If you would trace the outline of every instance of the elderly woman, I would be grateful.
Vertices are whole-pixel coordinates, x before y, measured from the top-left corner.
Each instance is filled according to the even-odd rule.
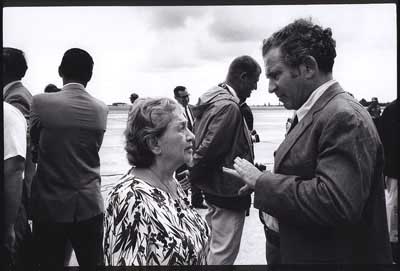
[[[194,135],[187,129],[187,123],[180,105],[168,98],[141,98],[136,101],[129,114],[127,126],[125,133],[128,162],[133,166],[130,170],[109,193],[106,208],[104,249],[106,264],[127,266],[134,265],[196,265],[205,264],[208,250],[208,243],[209,229],[205,221],[190,204],[182,188],[174,177],[175,170],[184,163],[190,164],[192,160]]]

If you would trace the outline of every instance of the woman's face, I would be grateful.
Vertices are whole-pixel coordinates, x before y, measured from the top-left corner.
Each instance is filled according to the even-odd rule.
[[[187,121],[183,114],[180,110],[176,110],[172,115],[172,118],[168,125],[166,130],[164,134],[160,137],[158,141],[161,148],[161,154],[163,158],[170,162],[176,162],[176,167],[178,167],[185,163],[191,165],[193,161],[194,135],[187,127]]]

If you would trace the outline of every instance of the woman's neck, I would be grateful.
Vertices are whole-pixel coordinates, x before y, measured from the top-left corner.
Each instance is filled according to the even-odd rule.
[[[150,171],[162,182],[171,180],[175,171],[173,168],[171,168],[167,167],[165,163],[164,164],[157,161],[147,169]]]

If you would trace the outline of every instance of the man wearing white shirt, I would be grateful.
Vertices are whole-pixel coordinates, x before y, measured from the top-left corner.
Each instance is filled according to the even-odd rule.
[[[24,77],[28,68],[24,52],[20,49],[8,47],[4,47],[2,51],[2,56],[3,72],[2,76],[3,96],[3,100],[18,109],[23,115],[28,125],[29,120],[29,114],[32,101],[32,96],[30,92],[21,81]],[[29,125],[26,134],[27,145],[22,193],[22,203],[19,210],[17,220],[15,227],[16,241],[16,246],[20,248],[16,257],[16,263],[20,269],[30,269],[33,262],[32,251],[32,234],[28,219],[31,219],[31,186],[36,167],[32,160],[32,155],[30,150],[29,137]]]
[[[21,206],[23,181],[23,176],[25,165],[27,139],[26,141],[27,124],[23,114],[15,107],[3,101],[4,116],[3,117],[4,128],[3,132],[4,136],[4,179],[2,184],[4,188],[4,195],[0,198],[4,199],[4,207],[2,211],[3,216],[1,220],[3,232],[1,232],[1,255],[2,268],[7,271],[10,265],[15,267],[15,258],[17,255],[16,237],[15,228],[18,212]]]
[[[183,106],[185,118],[187,119],[187,125],[189,130],[193,132],[194,118],[193,119],[192,108],[193,106],[189,104],[190,99],[189,94],[186,87],[182,86],[178,86],[174,88],[174,96],[178,103]],[[194,185],[188,183],[187,187],[190,187],[191,193],[191,203],[193,207],[200,209],[207,209],[207,207],[204,203],[204,198],[201,190]],[[180,182],[185,189],[185,182],[189,182],[188,177],[188,169],[187,165],[183,165],[176,170],[176,174],[177,178]],[[184,190],[188,194],[188,188]]]
[[[274,159],[274,172],[260,172],[254,166],[240,158],[235,159],[234,170],[228,172],[239,174],[247,184],[243,189],[255,189],[254,206],[277,219],[279,227],[279,247],[282,264],[305,263],[364,264],[390,264],[392,260],[388,235],[383,184],[383,148],[373,122],[367,111],[352,97],[345,92],[337,82],[333,80],[332,71],[336,51],[331,29],[324,29],[308,20],[299,19],[280,30],[264,41],[262,50],[269,86],[269,93],[275,93],[286,109],[296,110],[297,125],[295,120],[286,137],[277,150]]]

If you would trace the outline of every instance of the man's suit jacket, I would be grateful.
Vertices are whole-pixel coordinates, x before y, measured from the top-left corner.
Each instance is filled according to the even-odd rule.
[[[104,209],[100,188],[101,184],[99,152],[106,127],[108,109],[104,103],[94,98],[79,84],[67,84],[60,92],[35,95],[33,99],[30,121],[31,125],[31,143],[36,146],[38,151],[38,165],[36,174],[33,181],[32,194],[34,218],[56,222],[70,222],[88,219],[102,213]]]
[[[329,88],[317,101],[307,114],[287,136],[276,152],[274,173],[264,173],[257,181],[255,187],[255,207],[270,214],[278,219],[280,234],[280,248],[283,263],[391,263],[391,255],[388,236],[383,185],[383,149],[372,120],[367,111],[336,83]]]

